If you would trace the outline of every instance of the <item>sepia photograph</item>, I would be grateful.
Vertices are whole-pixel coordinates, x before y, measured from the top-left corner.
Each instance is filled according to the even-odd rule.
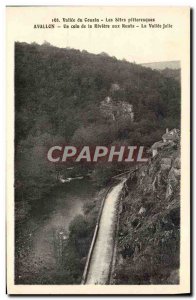
[[[7,69],[10,75],[8,83],[9,143],[8,157],[9,167],[7,216],[8,220],[8,293],[14,294],[174,294],[190,292],[190,197],[189,132],[190,104],[189,85],[190,9],[185,7],[7,7],[7,40],[8,58]],[[15,22],[21,16],[21,22]]]

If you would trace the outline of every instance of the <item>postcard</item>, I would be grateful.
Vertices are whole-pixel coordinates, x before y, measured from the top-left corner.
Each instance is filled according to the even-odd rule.
[[[7,215],[7,294],[109,295],[190,294],[190,151],[190,7],[130,6],[7,6],[7,13]]]

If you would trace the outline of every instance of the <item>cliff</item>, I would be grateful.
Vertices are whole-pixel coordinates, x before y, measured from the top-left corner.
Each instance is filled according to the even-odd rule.
[[[179,281],[178,272],[179,268],[180,242],[180,148],[179,141],[168,143],[160,150],[156,156],[150,159],[148,163],[139,167],[135,172],[130,175],[120,204],[119,219],[119,228],[117,234],[117,250],[115,267],[111,284],[177,284]]]

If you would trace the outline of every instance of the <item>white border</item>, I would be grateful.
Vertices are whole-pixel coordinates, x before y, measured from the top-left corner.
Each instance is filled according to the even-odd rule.
[[[0,80],[1,78],[1,87],[0,91],[1,95],[0,124],[1,144],[0,153],[0,164],[1,170],[0,174],[1,200],[1,218],[0,216],[1,223],[2,235],[0,245],[2,249],[0,259],[1,270],[0,283],[0,293],[3,300],[6,297],[5,292],[5,237],[4,239],[5,231],[5,219],[4,215],[5,207],[5,169],[5,159],[6,155],[5,142],[5,113],[6,109],[5,92],[5,35],[5,6],[8,5],[72,5],[138,5],[170,5],[171,1],[166,0],[162,1],[105,1],[102,0],[98,1],[74,1],[76,0],[68,1],[58,0],[54,1],[48,0],[42,0],[40,4],[40,0],[19,1],[15,0],[9,1],[1,0],[0,5],[0,18],[1,22],[0,31],[1,45],[0,49],[1,65]],[[186,6],[190,6],[195,8],[195,0],[189,1],[183,0],[185,1],[173,1],[171,5]],[[193,186],[196,186],[196,181],[194,180]],[[196,109],[194,105],[194,117]],[[195,29],[194,31],[194,42],[195,40]],[[194,78],[193,86],[196,83]],[[193,68],[195,71],[195,63]],[[195,168],[195,161],[194,163],[194,170]],[[23,297],[23,299],[27,297]],[[195,130],[195,123],[194,128]],[[195,284],[195,278],[194,281]]]

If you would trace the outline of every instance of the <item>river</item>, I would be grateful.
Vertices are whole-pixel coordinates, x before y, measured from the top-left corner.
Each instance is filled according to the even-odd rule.
[[[83,204],[94,197],[96,190],[92,183],[88,180],[82,180],[76,180],[62,184],[52,189],[48,196],[41,200],[34,203],[31,209],[29,219],[18,229],[20,230],[17,234],[21,240],[18,243],[20,245],[19,254],[16,259],[16,274],[15,279],[17,284],[44,284],[51,283],[51,277],[53,284],[58,284],[64,276],[63,270],[59,268],[59,259],[61,248],[61,242],[67,238],[69,225],[76,215],[83,214]],[[17,240],[16,242],[16,248],[17,248]]]

